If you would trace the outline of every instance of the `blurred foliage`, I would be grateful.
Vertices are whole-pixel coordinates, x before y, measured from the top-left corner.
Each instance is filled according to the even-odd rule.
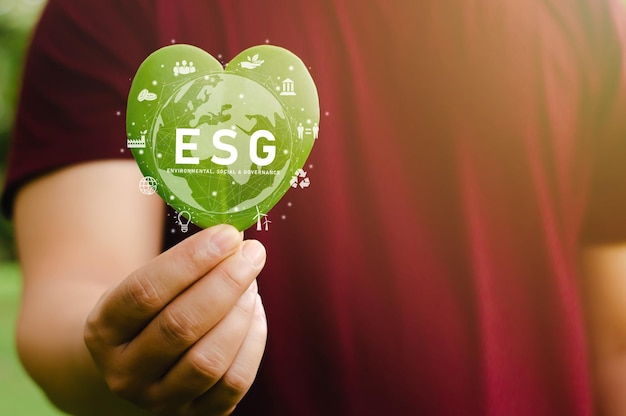
[[[0,183],[4,184],[6,165],[15,107],[20,83],[20,75],[25,53],[32,27],[44,3],[44,0],[0,0]],[[14,259],[15,253],[11,224],[5,217],[0,216],[0,260]]]

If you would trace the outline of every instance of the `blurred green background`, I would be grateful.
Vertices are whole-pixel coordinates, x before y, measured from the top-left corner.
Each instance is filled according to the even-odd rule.
[[[25,48],[29,38],[32,26],[42,6],[43,0],[0,0],[0,178],[4,185],[4,179],[11,127],[14,114],[16,98],[19,87],[20,72],[22,65]],[[0,220],[0,261],[11,260],[15,258],[15,254],[10,223],[5,217]]]
[[[14,345],[14,333],[20,290],[20,276],[19,269],[15,261],[16,256],[10,222],[0,215],[0,415],[23,416],[49,416],[62,414],[51,406],[41,392],[28,377],[20,365]],[[0,0],[0,183],[4,184],[8,147],[17,94],[20,82],[20,72],[32,27],[44,3],[44,0]]]

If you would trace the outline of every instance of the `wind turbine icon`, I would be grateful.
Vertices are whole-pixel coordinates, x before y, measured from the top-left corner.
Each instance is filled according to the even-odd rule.
[[[261,219],[264,217],[267,217],[267,214],[262,214],[259,210],[258,206],[255,206],[257,213],[254,218],[255,219],[257,220],[257,224],[256,229],[257,231],[261,231],[262,229],[262,223]],[[267,218],[265,222],[266,228],[267,231],[268,222]]]
[[[269,229],[269,225],[271,222],[268,217],[267,214],[264,218],[264,222],[262,223],[264,223],[265,231],[268,231]]]

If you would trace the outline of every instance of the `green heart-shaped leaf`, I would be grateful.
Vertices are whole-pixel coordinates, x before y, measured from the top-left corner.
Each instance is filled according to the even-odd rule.
[[[319,132],[319,103],[315,85],[306,67],[297,56],[283,48],[267,45],[256,46],[242,52],[224,68],[217,60],[201,49],[188,45],[179,44],[165,47],[151,54],[140,67],[133,81],[129,95],[127,111],[127,143],[147,181],[166,202],[196,224],[205,227],[221,223],[229,223],[242,230],[247,228],[270,210],[282,197],[299,174]]]

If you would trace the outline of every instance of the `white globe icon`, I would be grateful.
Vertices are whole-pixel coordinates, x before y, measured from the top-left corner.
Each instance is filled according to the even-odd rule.
[[[146,176],[141,179],[139,183],[139,188],[142,194],[149,195],[151,195],[155,193],[157,189],[158,184],[156,179],[150,176]]]

